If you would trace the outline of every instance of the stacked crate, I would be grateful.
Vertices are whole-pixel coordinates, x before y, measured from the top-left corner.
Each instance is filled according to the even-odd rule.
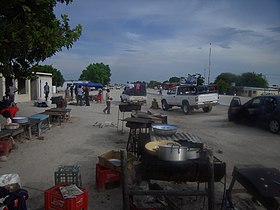
[[[60,166],[55,172],[54,174],[55,178],[55,183],[56,185],[60,183],[74,184],[81,188],[82,184],[81,175],[80,169],[80,166],[74,165],[63,165],[65,166]]]
[[[49,189],[44,192],[44,201],[45,201],[44,205],[44,209],[47,210],[88,210],[88,191],[85,189],[80,189],[84,192],[80,195],[78,195],[73,198],[64,199],[61,193],[59,188],[62,186],[66,186],[68,184],[63,184],[61,183]]]

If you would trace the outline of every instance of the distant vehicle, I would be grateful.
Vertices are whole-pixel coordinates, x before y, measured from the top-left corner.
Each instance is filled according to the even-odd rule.
[[[148,101],[147,100],[146,83],[142,83],[138,82],[140,83],[136,83],[131,86],[126,86],[120,97],[121,101],[122,102],[133,103],[137,103],[144,104]]]
[[[162,108],[162,109],[166,111],[173,107],[173,106],[177,106],[181,107],[184,114],[189,114],[193,109],[197,109],[202,108],[204,112],[209,112],[211,111],[213,106],[217,105],[219,102],[219,96],[216,90],[213,89],[209,86],[201,86],[185,85],[181,85],[172,88],[166,92],[164,91],[163,91],[161,100]]]
[[[273,133],[278,133],[280,130],[280,95],[262,95],[253,98],[244,104],[242,105],[239,97],[233,97],[228,110],[228,120],[231,121],[237,121],[235,122],[242,121],[251,124],[255,124],[263,126]]]

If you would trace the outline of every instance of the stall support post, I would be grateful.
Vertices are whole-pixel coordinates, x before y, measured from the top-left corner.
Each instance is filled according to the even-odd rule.
[[[129,196],[128,181],[128,177],[127,160],[127,155],[125,151],[123,150],[121,150],[121,158],[122,176],[122,183],[123,201],[123,210],[128,210],[130,209],[129,200]]]
[[[214,210],[215,199],[214,184],[214,175],[213,152],[212,150],[208,150],[207,160],[208,162],[209,170],[210,174],[209,172],[208,190],[208,209],[210,210]]]

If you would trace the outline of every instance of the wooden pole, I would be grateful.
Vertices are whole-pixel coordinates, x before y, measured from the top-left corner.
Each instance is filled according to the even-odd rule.
[[[122,175],[121,173],[122,180],[122,184],[123,202],[123,210],[128,210],[130,209],[129,200],[129,196],[128,181],[128,177],[127,160],[127,153],[123,150],[121,150],[121,163]]]
[[[208,157],[207,157],[209,172],[208,189],[208,209],[210,210],[214,210],[215,199],[214,182],[214,172],[213,155],[213,151],[209,149],[207,153],[208,153]]]

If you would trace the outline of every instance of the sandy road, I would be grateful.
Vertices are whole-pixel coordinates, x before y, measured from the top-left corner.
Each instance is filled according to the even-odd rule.
[[[117,123],[119,97],[121,90],[112,90],[113,101],[112,106],[112,111],[110,115],[105,114],[101,111],[106,105],[93,103],[88,107],[84,107],[70,105],[67,107],[72,109],[71,113],[72,117],[71,122],[64,123],[60,126],[54,125],[48,131],[43,134],[45,140],[39,140],[35,138],[30,141],[26,141],[19,145],[19,149],[12,151],[7,162],[0,162],[0,174],[9,173],[17,173],[20,175],[23,185],[30,193],[30,197],[28,204],[30,210],[38,210],[43,209],[43,191],[54,185],[54,171],[59,165],[76,164],[81,166],[82,179],[83,185],[89,189],[89,209],[122,209],[122,201],[121,194],[119,189],[103,191],[97,191],[95,187],[95,165],[98,161],[98,155],[108,150],[115,149],[124,149],[126,145],[126,141],[128,136],[126,127],[124,134],[119,133],[116,128],[110,127],[105,127],[101,128],[93,126],[96,122],[104,123],[109,122]],[[232,123],[227,121],[227,106],[222,105],[218,105],[209,113],[204,113],[201,111],[196,111],[189,115],[184,115],[179,108],[167,112],[160,110],[151,110],[152,112],[161,113],[167,115],[169,123],[180,125],[179,131],[186,131],[195,134],[200,137],[202,141],[213,149],[215,156],[227,163],[227,175],[230,181],[232,169],[235,164],[262,164],[266,166],[280,168],[280,156],[279,152],[280,144],[280,134],[272,134],[265,130],[258,128]],[[32,114],[42,112],[44,108],[40,108],[34,107],[32,102],[18,104],[20,110],[17,116],[29,116]],[[147,106],[143,106],[142,111],[148,110],[152,100],[156,97],[159,102],[160,96],[156,94],[149,94]],[[129,117],[129,112],[124,114]]]

